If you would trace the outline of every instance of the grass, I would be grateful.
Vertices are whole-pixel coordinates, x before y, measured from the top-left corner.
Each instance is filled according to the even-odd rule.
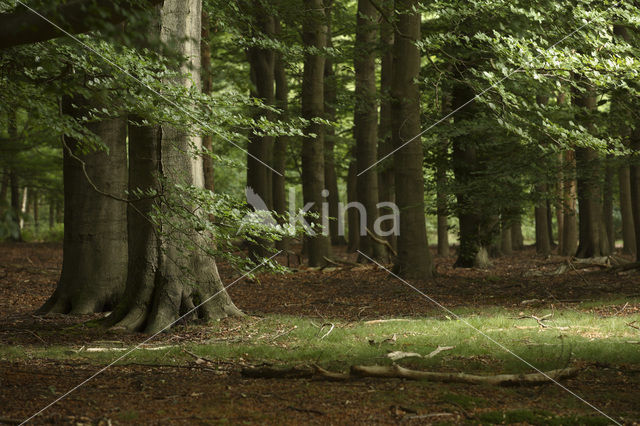
[[[119,363],[182,364],[193,361],[193,357],[183,352],[183,348],[201,356],[218,360],[235,360],[250,364],[269,363],[287,365],[314,362],[335,370],[345,369],[352,364],[391,364],[385,355],[391,351],[415,352],[426,355],[439,346],[456,346],[453,350],[444,352],[431,359],[408,358],[399,362],[412,368],[504,373],[531,371],[531,368],[470,327],[472,326],[540,369],[550,369],[565,366],[569,360],[615,364],[640,364],[639,346],[628,342],[640,341],[640,331],[626,325],[634,320],[640,322],[640,315],[602,317],[585,309],[599,306],[591,303],[576,309],[522,311],[502,308],[464,309],[455,310],[462,320],[448,317],[411,318],[403,321],[374,324],[271,315],[264,318],[249,318],[225,321],[208,326],[212,338],[204,344],[189,343],[160,350],[136,350]],[[120,351],[88,352],[67,346],[6,346],[0,346],[0,359],[9,360],[24,358],[73,359],[102,364],[109,363],[126,352]],[[521,313],[540,317],[552,313],[547,329],[540,327],[534,319],[516,319]],[[329,326],[320,329],[321,323],[331,323],[336,327],[324,338],[320,338],[329,330]],[[395,335],[396,339],[393,344],[384,341]]]

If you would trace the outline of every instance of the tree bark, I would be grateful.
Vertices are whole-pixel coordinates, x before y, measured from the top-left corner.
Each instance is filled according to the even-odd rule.
[[[324,170],[325,188],[329,191],[326,202],[328,203],[328,212],[331,219],[329,223],[329,232],[331,244],[338,245],[343,245],[345,242],[344,236],[339,235],[338,217],[339,213],[339,199],[338,180],[336,171],[334,147],[336,138],[334,126],[327,126],[325,131],[324,148],[324,155],[325,159]],[[336,120],[337,88],[337,83],[334,68],[333,60],[330,56],[325,59],[324,78],[324,101],[325,115],[326,119],[332,122]],[[333,47],[331,24],[331,17],[333,0],[325,0],[325,8],[327,16],[327,47]]]
[[[286,181],[285,177],[286,169],[287,148],[289,143],[289,137],[284,134],[275,138],[274,145],[273,167],[277,173],[272,173],[273,197],[273,209],[280,217],[287,212],[286,187]],[[289,106],[288,102],[289,92],[289,87],[283,58],[281,53],[276,53],[274,67],[275,93],[275,100],[277,108],[281,111],[280,119],[284,121],[288,120],[289,116]],[[278,249],[285,250],[289,248],[289,240],[285,238],[275,243]],[[275,30],[276,34],[280,34],[281,30],[280,22],[276,18],[275,25]]]
[[[520,250],[524,248],[524,239],[522,231],[522,227],[521,214],[517,213],[514,217],[511,223],[511,227],[510,231],[511,235],[512,247],[513,250]]]
[[[382,18],[380,26],[380,44],[382,51],[380,78],[380,111],[378,137],[379,142],[378,151],[378,158],[383,160],[393,149],[391,95],[393,59],[394,31],[392,23],[388,19]],[[386,158],[375,169],[379,170],[378,179],[379,201],[395,203],[395,175],[393,167],[393,158]],[[394,0],[382,0],[381,6],[386,18],[393,15]],[[397,235],[391,234],[386,237],[392,247],[397,249]],[[392,213],[391,208],[385,207],[378,212],[387,215]],[[382,231],[387,231],[391,228],[383,228]]]
[[[101,150],[85,154],[81,154],[82,146],[81,142],[65,136],[63,140],[64,221],[63,261],[61,275],[55,292],[39,310],[40,313],[85,314],[112,310],[122,295],[125,287],[127,268],[127,236],[126,203],[109,197],[104,193],[123,198],[127,189],[126,124],[125,118],[115,118],[89,124],[87,128],[100,137],[109,153]],[[78,97],[63,99],[62,112],[79,117],[86,103]],[[71,104],[83,106],[75,109]]]
[[[358,174],[357,199],[365,208],[367,229],[374,233],[374,224],[378,217],[378,188],[377,173],[374,167],[369,169],[377,160],[378,129],[375,52],[376,44],[378,12],[370,0],[359,0],[357,9],[356,32],[354,55],[355,83],[354,132],[356,144],[356,159]],[[360,236],[360,245],[359,250],[366,256],[360,256],[359,261],[367,262],[367,257],[379,261],[385,257],[385,248],[367,234]]]
[[[563,155],[563,172],[564,170],[562,207],[563,217],[562,249],[559,253],[563,256],[573,256],[577,253],[578,239],[578,229],[576,205],[577,197],[576,164],[575,151],[566,151]]]
[[[356,252],[360,244],[360,223],[361,219],[359,211],[353,208],[347,209],[348,233],[348,245],[347,250],[352,253]],[[356,159],[351,159],[349,166],[347,180],[347,201],[349,204],[357,201],[357,170]]]
[[[477,167],[478,158],[476,141],[472,140],[473,135],[465,134],[452,138],[453,147],[452,166],[458,188],[457,199],[457,211],[459,222],[459,236],[460,243],[458,257],[455,263],[456,267],[470,268],[475,265],[476,256],[480,249],[480,218],[475,205],[471,202],[468,187],[472,180]],[[453,120],[458,123],[473,119],[475,114],[475,105],[471,104],[458,110],[466,102],[474,97],[474,91],[463,83],[458,83],[453,87],[452,96],[453,108],[457,111]]]
[[[420,38],[420,13],[411,9],[417,6],[417,0],[396,0],[395,7],[397,14],[397,30],[402,35],[395,38],[393,51],[392,114],[393,144],[395,148],[401,148],[394,155],[394,168],[397,205],[400,211],[400,233],[398,237],[398,254],[395,272],[407,278],[426,279],[432,277],[432,263],[427,240],[424,205],[423,149],[420,137],[415,137],[421,132],[420,113],[420,91],[416,80],[419,74],[421,57],[416,43]]]
[[[325,59],[322,52],[314,51],[308,51],[305,55],[302,88],[302,117],[310,121],[305,131],[307,136],[302,145],[302,178],[304,203],[314,203],[309,211],[320,216],[323,201],[322,192],[325,188],[324,175],[324,125],[313,121],[314,118],[324,118],[324,71]],[[326,17],[322,0],[304,0],[303,35],[303,41],[306,47],[322,50],[326,45]],[[324,266],[329,255],[329,240],[320,229],[315,229],[315,235],[308,237],[308,253],[310,266]],[[315,224],[320,224],[320,220],[312,220]]]
[[[202,75],[202,93],[211,95],[213,82],[211,66],[211,51],[209,42],[210,32],[210,25],[208,13],[202,10],[201,51]],[[210,191],[214,191],[215,187],[214,170],[212,154],[213,147],[212,134],[207,134],[203,136],[202,143],[204,152],[203,157],[204,187]]]
[[[622,224],[623,252],[625,254],[635,254],[637,249],[635,238],[635,231],[633,214],[632,210],[631,189],[630,168],[628,164],[622,164],[618,170],[620,197],[620,205]]]
[[[160,193],[170,192],[162,198],[137,200],[132,204],[129,217],[132,221],[129,228],[132,254],[127,281],[126,296],[111,316],[107,319],[106,324],[131,330],[142,330],[148,333],[156,333],[172,325],[181,315],[192,312],[195,317],[207,321],[241,313],[232,302],[220,279],[215,262],[202,248],[206,242],[203,236],[185,226],[178,230],[170,214],[171,206],[164,204],[158,205],[163,214],[159,224],[152,225],[146,222],[153,203],[170,196],[175,189],[171,184],[190,185],[200,188],[204,187],[202,157],[193,158],[190,151],[194,145],[197,151],[203,146],[201,138],[189,135],[168,126],[163,126],[160,131],[156,128],[131,128],[133,137],[139,143],[130,143],[131,153],[131,176],[130,185],[140,189],[158,188]],[[201,0],[165,0],[161,15],[161,37],[164,42],[172,42],[187,60],[180,70],[184,76],[175,81],[188,87],[200,79]],[[190,241],[191,249],[176,246],[182,239]],[[154,176],[160,176],[164,179],[158,182]],[[139,214],[138,218],[134,220],[135,213]]]
[[[609,157],[606,161],[605,170],[605,175],[603,191],[603,224],[605,232],[607,236],[608,248],[609,253],[615,253],[615,240],[616,242],[613,215],[614,206],[613,193],[613,182],[615,178],[615,172]]]
[[[636,261],[640,261],[640,128],[636,128],[632,133],[630,145],[633,154],[630,169],[630,191],[635,234],[636,248]]]
[[[579,225],[579,245],[576,256],[582,258],[603,256],[608,254],[609,247],[602,217],[601,187],[599,183],[600,170],[601,166],[599,157],[596,151],[590,148],[576,148],[576,161],[578,173],[577,191],[578,195]],[[585,93],[576,93],[574,103],[582,109],[580,118],[584,127],[592,131],[594,126],[589,115],[597,108],[597,100],[592,90],[589,90]]]

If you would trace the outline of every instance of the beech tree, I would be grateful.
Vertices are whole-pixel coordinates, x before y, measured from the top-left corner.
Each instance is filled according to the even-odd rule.
[[[425,279],[432,276],[432,266],[427,239],[424,206],[424,182],[422,166],[424,156],[421,140],[418,136],[421,132],[420,117],[420,96],[419,87],[416,81],[420,71],[420,54],[416,42],[420,37],[421,15],[413,8],[419,3],[415,0],[395,0],[395,11],[397,19],[396,27],[399,34],[395,37],[393,51],[393,73],[391,90],[392,130],[393,146],[400,149],[394,155],[395,192],[397,205],[400,211],[398,243],[398,255],[395,271],[405,277]]]

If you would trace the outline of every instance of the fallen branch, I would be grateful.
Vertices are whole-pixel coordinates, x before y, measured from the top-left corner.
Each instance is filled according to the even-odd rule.
[[[575,368],[556,369],[542,373],[518,374],[504,374],[488,376],[463,373],[449,373],[418,371],[405,368],[397,365],[389,366],[368,366],[356,365],[352,366],[349,374],[337,373],[326,370],[315,364],[311,366],[298,366],[286,368],[276,368],[268,366],[242,368],[241,373],[244,377],[257,378],[292,379],[319,379],[335,381],[342,381],[354,378],[368,377],[381,378],[399,378],[413,380],[424,380],[449,383],[486,384],[500,386],[526,386],[537,385],[572,377],[578,373],[581,369]]]
[[[255,378],[292,379],[310,379],[315,378],[333,381],[341,381],[349,379],[349,374],[336,373],[326,370],[315,364],[311,366],[297,366],[286,368],[277,368],[268,366],[256,367],[249,367],[241,369],[241,374],[246,377]]]
[[[388,248],[391,253],[396,257],[398,256],[397,253],[388,241],[384,239],[380,239],[367,228],[367,233],[371,239],[380,244]]]
[[[382,319],[365,321],[364,324],[367,325],[378,324],[392,322],[411,321],[411,319],[395,318],[397,319]]]
[[[515,374],[505,374],[489,376],[485,376],[462,373],[445,373],[420,371],[408,369],[397,365],[391,366],[360,366],[356,365],[351,367],[351,374],[355,376],[364,377],[389,378],[401,378],[413,380],[424,380],[451,383],[486,384],[499,386],[520,385],[536,385],[574,376],[580,371],[576,368],[571,368],[552,370],[545,373]]]

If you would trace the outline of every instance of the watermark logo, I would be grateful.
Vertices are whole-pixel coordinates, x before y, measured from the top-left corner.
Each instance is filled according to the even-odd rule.
[[[321,196],[325,200],[317,211],[320,216],[319,226],[309,222],[315,203],[309,201],[301,208],[297,207],[296,188],[290,188],[288,194],[288,223],[279,224],[263,199],[250,187],[246,187],[245,192],[247,204],[254,210],[244,215],[238,234],[246,227],[252,225],[261,225],[275,228],[284,233],[294,233],[296,228],[300,227],[309,235],[314,236],[319,233],[325,236],[329,236],[330,220],[337,221],[337,231],[339,236],[345,236],[345,219],[350,209],[355,209],[359,216],[359,228],[357,232],[362,236],[368,235],[369,231],[379,237],[385,237],[393,235],[399,235],[399,209],[395,203],[386,201],[377,204],[378,215],[371,230],[367,230],[367,212],[365,207],[361,202],[338,203],[337,217],[331,217],[329,213],[329,203],[327,199],[329,192],[326,188],[321,192]]]

